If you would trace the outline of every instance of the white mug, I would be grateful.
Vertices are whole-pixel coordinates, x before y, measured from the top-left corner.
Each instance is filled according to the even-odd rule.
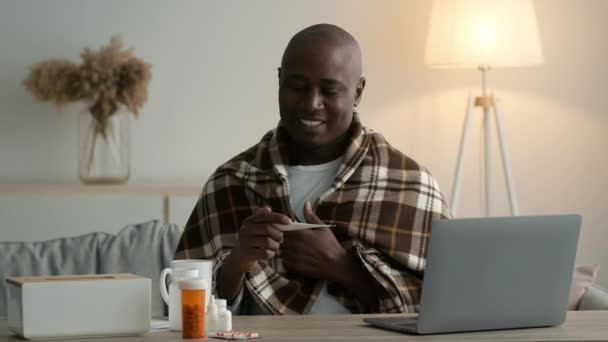
[[[169,326],[172,331],[182,331],[181,310],[181,293],[177,285],[180,279],[190,278],[194,277],[206,279],[207,283],[211,287],[206,291],[205,302],[205,308],[207,307],[209,299],[211,295],[213,262],[210,260],[186,259],[182,260],[174,260],[170,262],[170,268],[163,269],[160,276],[160,288],[163,299],[169,308]],[[171,284],[176,286],[169,286],[169,291],[167,291],[166,278],[169,274],[171,278]],[[197,274],[191,273],[192,269],[198,270]]]

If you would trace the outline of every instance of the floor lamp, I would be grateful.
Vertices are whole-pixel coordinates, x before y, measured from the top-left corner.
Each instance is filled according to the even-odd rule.
[[[492,119],[495,119],[512,215],[518,215],[519,211],[509,158],[502,125],[502,113],[497,99],[487,93],[487,74],[491,68],[531,66],[543,63],[543,57],[533,4],[531,0],[433,0],[425,58],[425,64],[438,68],[479,68],[482,76],[482,95],[473,97],[469,94],[451,197],[451,212],[455,216],[459,203],[459,195],[461,187],[463,164],[471,121],[471,116],[475,107],[481,107],[483,111],[484,141],[485,216],[491,216],[492,200],[492,178],[491,129]]]

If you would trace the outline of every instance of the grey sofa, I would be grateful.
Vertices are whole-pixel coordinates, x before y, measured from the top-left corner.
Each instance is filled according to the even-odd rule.
[[[9,276],[44,276],[74,274],[103,274],[131,273],[152,279],[152,316],[165,316],[166,309],[160,294],[159,278],[162,268],[169,267],[183,229],[176,225],[162,224],[158,221],[150,221],[144,223],[126,226],[116,234],[96,232],[78,236],[38,242],[0,242],[0,317],[6,317],[6,300],[7,292],[5,278]]]
[[[132,273],[152,279],[152,315],[156,317],[166,315],[166,309],[159,292],[159,278],[161,270],[169,265],[183,230],[176,225],[160,224],[157,220],[144,223],[126,226],[117,235],[105,233],[92,233],[84,235],[38,242],[0,242],[0,317],[6,316],[6,286],[5,277],[10,276],[24,276],[47,275],[121,273]],[[608,291],[596,286],[588,288],[578,306],[578,310],[608,310]]]

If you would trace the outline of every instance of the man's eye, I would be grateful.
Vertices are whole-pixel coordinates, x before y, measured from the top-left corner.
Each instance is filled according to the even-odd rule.
[[[306,89],[306,86],[302,84],[287,84],[287,87],[292,90],[298,91],[302,91]]]
[[[325,88],[327,89],[323,89],[322,92],[327,95],[337,95],[339,93],[339,89],[335,88]]]

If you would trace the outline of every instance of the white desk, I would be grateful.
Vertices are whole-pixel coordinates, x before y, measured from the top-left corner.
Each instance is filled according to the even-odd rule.
[[[420,336],[402,334],[370,327],[361,321],[365,317],[375,317],[384,315],[343,315],[321,316],[235,316],[233,320],[234,330],[257,331],[261,334],[261,338],[253,341],[280,341],[284,342],[311,341],[330,341],[334,342],[347,341],[500,341],[608,341],[608,311],[583,311],[581,312],[569,312],[566,322],[559,327],[509,330]],[[114,337],[94,340],[103,341],[133,342],[138,341],[188,341],[181,338],[181,333],[175,332],[158,332],[136,337]],[[16,336],[8,336],[7,320],[1,320],[0,325],[0,342],[13,341],[21,341]],[[90,341],[94,339],[69,339],[73,342],[84,341]],[[207,341],[220,341],[222,340],[208,338]]]

